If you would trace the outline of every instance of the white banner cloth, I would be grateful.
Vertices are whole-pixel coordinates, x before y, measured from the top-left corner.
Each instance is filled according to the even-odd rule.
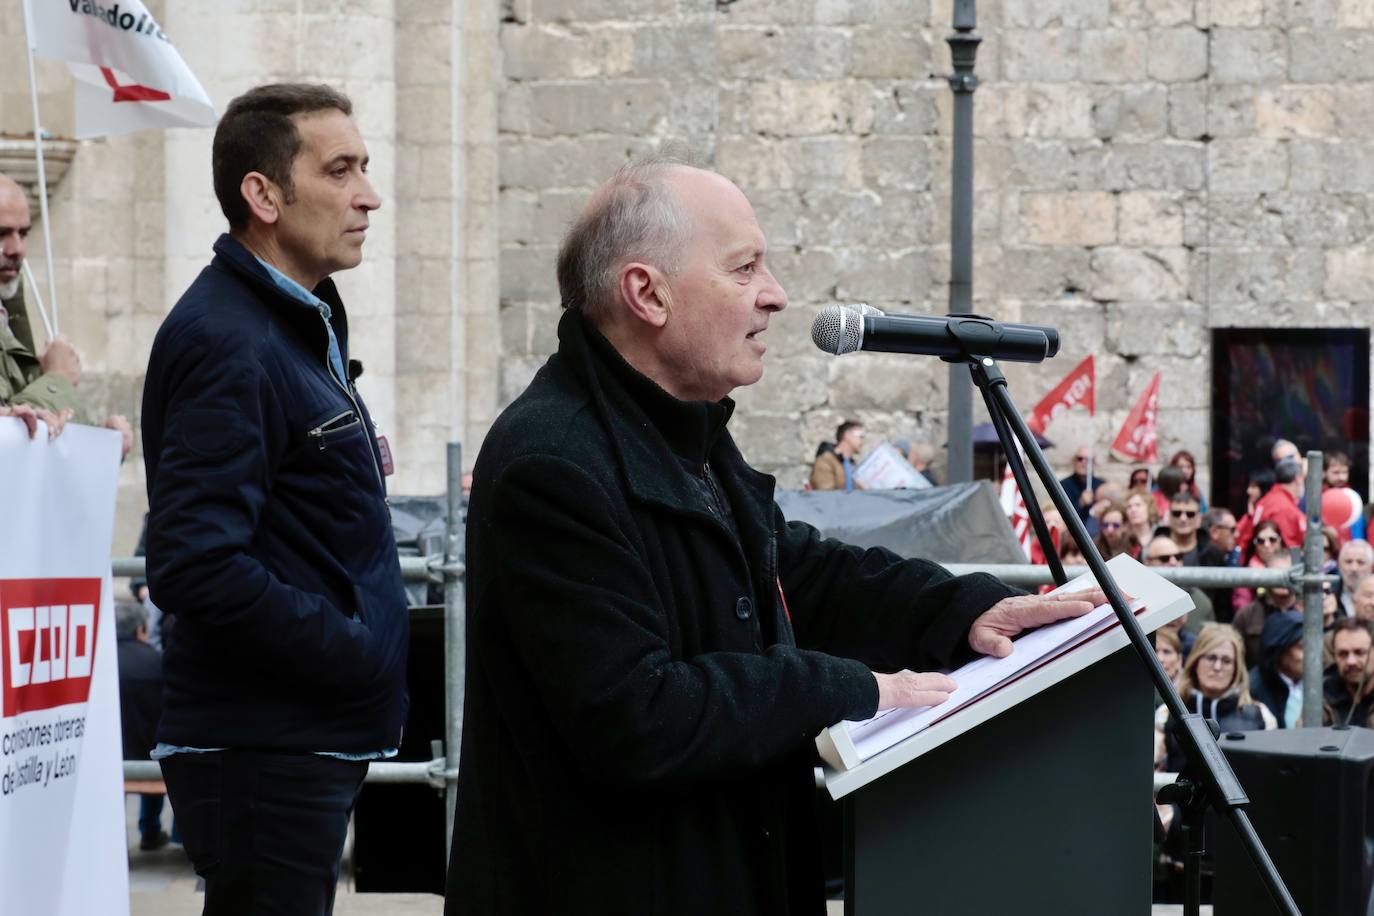
[[[67,62],[76,80],[75,120],[78,139],[155,128],[212,126],[217,116],[205,90],[140,0],[120,0],[106,4],[85,0],[24,0],[30,45],[38,56]]]
[[[118,432],[69,424],[59,438],[48,443],[43,427],[33,441],[19,420],[0,417],[0,635],[0,883],[4,896],[0,911],[48,916],[128,916],[129,904],[118,688],[110,562],[120,444]]]

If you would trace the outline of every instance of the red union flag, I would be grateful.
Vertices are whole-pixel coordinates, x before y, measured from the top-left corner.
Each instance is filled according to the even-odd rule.
[[[1000,494],[1000,503],[1012,526],[1014,534],[1028,560],[1032,559],[1033,533],[1028,510],[1024,499],[1017,486],[1010,462],[1005,465]]]
[[[1054,389],[1035,405],[1027,422],[1036,433],[1043,433],[1050,423],[1062,413],[1079,404],[1085,405],[1090,415],[1095,414],[1095,365],[1093,356],[1089,355],[1068,373]]]
[[[1157,419],[1161,372],[1156,372],[1140,398],[1132,409],[1111,447],[1112,451],[1127,461],[1149,463],[1158,462]]]
[[[90,0],[24,0],[29,42],[36,55],[67,62],[75,78],[76,136],[86,138],[153,128],[210,126],[217,120],[208,95],[141,0],[110,0],[107,4]]]
[[[4,674],[0,692],[0,712],[5,717],[88,701],[94,662],[101,583],[100,579],[0,579],[0,669]]]

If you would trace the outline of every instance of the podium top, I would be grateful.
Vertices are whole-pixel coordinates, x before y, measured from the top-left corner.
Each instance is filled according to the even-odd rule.
[[[848,769],[841,771],[827,764],[824,771],[826,787],[836,799],[858,789],[955,738],[1092,665],[1129,644],[1129,639],[1117,621],[1109,629],[1017,676],[924,729]],[[1188,612],[1194,607],[1188,593],[1125,555],[1117,556],[1106,564],[1124,593],[1145,606],[1135,617],[1146,634]],[[842,722],[823,732],[817,743],[847,741]],[[1072,580],[1070,585],[1091,579],[1090,573]]]

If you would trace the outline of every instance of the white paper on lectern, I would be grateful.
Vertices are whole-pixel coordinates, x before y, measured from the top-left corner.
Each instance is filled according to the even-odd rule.
[[[918,732],[1045,659],[1055,656],[1118,623],[1111,605],[1103,604],[1081,617],[1068,619],[1035,630],[1013,641],[1013,652],[1005,658],[983,656],[949,674],[958,686],[945,702],[935,706],[880,710],[874,717],[864,721],[844,723],[860,759],[867,759],[905,738]],[[1137,602],[1131,606],[1135,612],[1143,608],[1143,604]],[[1074,590],[1065,585],[1064,591]]]
[[[841,722],[823,731],[816,740],[823,759],[836,771],[851,770],[938,723],[942,723],[981,698],[1080,648],[1110,630],[1117,629],[1119,638],[1124,639],[1113,611],[1105,604],[1082,617],[1064,621],[1032,631],[1013,641],[1013,654],[1004,660],[984,656],[950,674],[959,686],[948,701],[937,706],[884,711],[864,722]],[[1137,600],[1132,606],[1139,618],[1150,605],[1151,617],[1167,607],[1177,617],[1177,598],[1185,598],[1185,594],[1128,557],[1116,557],[1108,564],[1125,591],[1148,599],[1151,592],[1156,600]],[[1066,592],[1096,587],[1091,575],[1085,573],[1055,591]]]

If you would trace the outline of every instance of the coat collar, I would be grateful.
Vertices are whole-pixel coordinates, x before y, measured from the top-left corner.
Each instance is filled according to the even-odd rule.
[[[235,238],[225,232],[218,238],[213,247],[216,254],[215,264],[235,274],[250,285],[262,300],[269,303],[286,317],[294,321],[304,321],[311,330],[319,330],[319,312],[312,306],[286,293],[272,278],[254,254]],[[347,360],[348,325],[346,311],[332,278],[326,278],[310,292],[330,306],[331,318],[343,355]]]
[[[630,492],[639,499],[681,511],[696,511],[701,507],[700,488],[692,476],[701,474],[708,462],[729,491],[743,538],[751,539],[746,524],[771,526],[771,520],[761,517],[765,509],[771,511],[775,482],[773,477],[754,470],[744,460],[726,426],[735,406],[729,397],[717,403],[680,401],[627,363],[602,334],[585,320],[579,308],[567,308],[559,324],[560,355],[586,384],[606,426]]]

